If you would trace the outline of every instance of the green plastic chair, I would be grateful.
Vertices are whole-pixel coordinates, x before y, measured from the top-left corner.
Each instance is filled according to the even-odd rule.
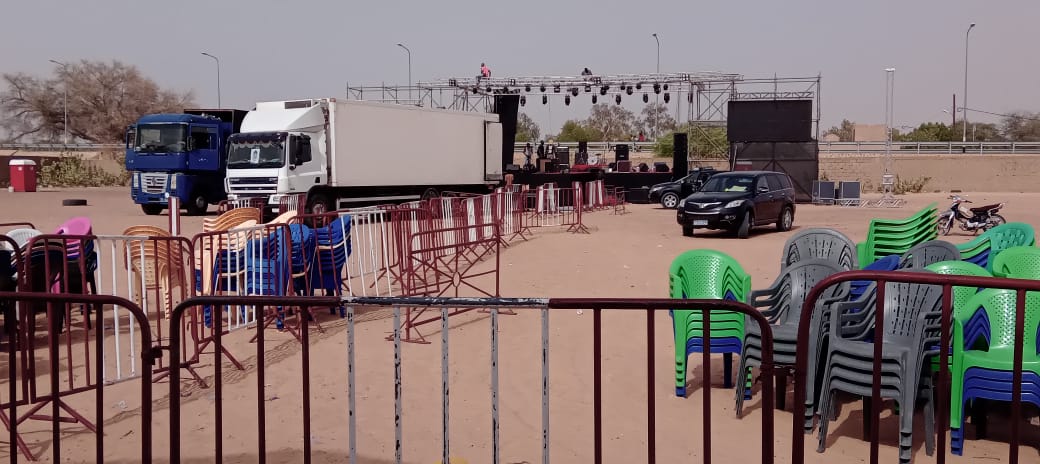
[[[997,255],[993,260],[993,275],[997,277],[1002,277],[1026,279],[1040,279],[1040,248],[1032,246],[1016,246],[1004,250]]]
[[[669,270],[670,294],[671,298],[702,299],[728,299],[746,303],[751,289],[751,278],[735,260],[726,254],[713,250],[699,249],[685,252],[673,260]],[[687,356],[691,353],[701,351],[704,335],[702,311],[694,310],[671,310],[675,340],[676,368],[676,395],[685,398]],[[711,329],[708,335],[712,353],[724,354],[727,387],[732,386],[732,353],[740,353],[744,332],[744,316],[741,312],[717,311],[711,314]]]
[[[991,273],[996,257],[1006,249],[1019,246],[1035,246],[1035,232],[1031,225],[1019,222],[1013,222],[1000,225],[987,231],[971,242],[958,246],[962,254],[962,259],[986,267]]]
[[[943,261],[928,265],[926,269],[938,274],[987,277],[993,277],[986,269],[966,261]],[[962,320],[964,324],[968,323],[977,308],[971,308],[967,305],[968,301],[976,295],[980,289],[975,287],[966,287],[958,286],[952,288],[953,306],[953,318]],[[933,372],[939,372],[939,356],[934,356],[931,363]],[[952,355],[948,360],[948,365],[952,365]]]
[[[858,260],[861,266],[866,266],[885,256],[893,254],[902,254],[917,244],[937,238],[937,225],[938,211],[934,202],[908,218],[902,219],[873,219],[870,224],[866,240],[857,244]]]
[[[954,454],[962,454],[964,411],[966,403],[974,399],[1009,401],[1011,396],[1014,355],[1014,343],[1016,311],[1016,292],[1011,290],[986,289],[980,292],[966,303],[967,307],[977,308],[975,312],[985,312],[990,326],[989,343],[980,349],[965,345],[961,318],[954,319],[954,344],[951,395],[951,447]],[[1037,349],[1037,330],[1040,323],[1040,292],[1027,292],[1026,297],[1023,355],[1023,401],[1036,404],[1040,398],[1040,356]]]

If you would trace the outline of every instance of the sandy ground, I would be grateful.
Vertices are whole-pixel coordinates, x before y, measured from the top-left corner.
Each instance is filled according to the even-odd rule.
[[[709,233],[683,238],[671,212],[652,205],[629,205],[625,216],[605,211],[585,215],[591,235],[572,235],[557,229],[536,230],[530,241],[515,243],[501,254],[501,295],[511,297],[663,297],[668,295],[667,266],[678,253],[693,248],[713,248],[731,254],[752,276],[754,289],[769,286],[779,269],[782,244],[792,234],[763,229],[746,241]],[[646,462],[646,315],[608,310],[603,316],[603,433],[605,462]],[[592,462],[592,311],[553,310],[550,317],[551,459],[556,462]],[[501,463],[541,462],[541,393],[540,318],[537,310],[519,310],[519,315],[499,317]],[[472,463],[491,462],[490,326],[487,314],[470,313],[450,319],[451,454]],[[358,452],[364,463],[394,462],[393,344],[383,339],[392,329],[389,309],[378,309],[359,316],[356,349]],[[324,316],[325,333],[312,333],[311,363],[313,411],[310,439],[317,462],[346,462],[348,436],[346,323],[332,316]],[[685,462],[702,459],[702,385],[699,354],[690,357],[688,398],[674,397],[672,329],[667,314],[657,314],[655,328],[657,462]],[[421,328],[431,345],[405,344],[402,351],[403,452],[404,462],[431,463],[440,461],[441,401],[439,324]],[[55,191],[26,194],[0,193],[0,222],[29,220],[47,232],[71,216],[84,215],[93,219],[96,234],[115,234],[134,224],[166,225],[166,216],[144,217],[120,188],[74,192]],[[267,332],[265,395],[268,462],[301,462],[303,446],[300,346],[289,334]],[[243,373],[224,363],[224,407],[223,452],[226,462],[257,462],[257,383],[255,346],[248,343],[252,330],[229,335],[229,345],[248,368]],[[761,394],[757,389],[741,420],[733,415],[733,391],[722,387],[720,357],[714,357],[711,377],[713,444],[715,462],[758,461],[761,453]],[[105,388],[105,453],[108,462],[135,462],[140,445],[139,380]],[[902,218],[933,201],[946,208],[945,194],[908,195],[906,208],[888,210],[799,205],[795,227],[834,227],[858,241],[864,238],[870,217]],[[214,462],[214,390],[183,384],[182,453],[187,462]],[[869,448],[862,438],[861,403],[851,401],[831,429],[827,453],[816,454],[816,435],[806,437],[807,462],[867,462]],[[991,419],[990,440],[977,441],[969,425],[964,458],[952,457],[951,462],[1007,459],[1007,436],[1002,415]],[[968,193],[977,204],[1007,200],[1005,218],[1040,225],[1040,214],[1034,206],[1040,195]],[[169,382],[155,383],[153,432],[156,462],[165,462],[169,448]],[[65,425],[61,441],[64,462],[93,462],[94,437],[77,425]],[[774,425],[777,462],[790,462],[792,416],[778,410]],[[33,449],[49,460],[50,432],[44,422],[29,422],[21,428]],[[882,461],[895,460],[898,420],[886,412],[882,424]],[[1026,425],[1022,462],[1038,462],[1036,426]],[[93,394],[73,397],[69,402],[94,418]],[[932,462],[924,453],[922,432],[915,437],[916,462]],[[87,198],[89,207],[60,207],[62,198]],[[184,218],[184,231],[198,231],[201,218]],[[206,356],[199,371],[211,377],[213,356]],[[955,233],[948,239],[959,244],[972,237]],[[5,433],[0,459],[6,459]],[[916,430],[924,432],[920,414]]]

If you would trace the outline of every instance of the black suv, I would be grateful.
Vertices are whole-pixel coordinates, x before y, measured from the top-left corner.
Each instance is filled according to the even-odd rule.
[[[671,209],[676,208],[681,199],[693,193],[697,192],[702,185],[713,175],[719,173],[713,168],[699,168],[692,171],[686,176],[677,180],[653,185],[649,191],[649,202],[659,202],[664,208]]]
[[[734,231],[739,238],[747,238],[751,227],[775,223],[779,231],[789,231],[793,224],[795,208],[795,194],[791,180],[785,173],[765,171],[740,171],[715,174],[709,179],[698,192],[690,195],[680,202],[677,209],[677,221],[682,228],[683,236],[692,236],[695,228],[722,229]]]

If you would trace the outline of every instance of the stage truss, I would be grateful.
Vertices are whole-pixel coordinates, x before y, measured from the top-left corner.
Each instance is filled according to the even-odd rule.
[[[663,101],[664,94],[668,94],[668,105],[675,107],[677,121],[680,114],[685,114],[687,122],[703,125],[724,125],[726,121],[728,101],[737,100],[809,99],[814,102],[814,123],[817,139],[819,138],[820,102],[820,76],[811,77],[746,79],[742,75],[717,72],[691,72],[683,73],[626,74],[618,75],[467,78],[451,78],[419,83],[411,86],[348,86],[347,99],[386,102],[455,110],[488,112],[492,110],[494,97],[498,95],[521,95],[528,104],[542,104],[542,97],[549,99],[590,99],[594,94],[601,103],[612,103],[620,95],[623,100],[642,99],[645,94],[648,101]],[[686,103],[687,111],[681,111],[682,103]]]

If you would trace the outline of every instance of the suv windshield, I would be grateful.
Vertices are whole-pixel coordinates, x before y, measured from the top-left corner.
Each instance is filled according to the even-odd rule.
[[[142,124],[137,127],[135,148],[137,152],[146,153],[175,152],[185,152],[187,149],[187,126],[184,124],[168,123],[170,124]]]
[[[284,163],[285,146],[283,137],[269,134],[264,136],[241,137],[236,135],[229,142],[228,168],[271,168],[282,167]]]
[[[710,178],[699,192],[746,192],[751,191],[754,180],[754,176],[721,176],[717,175]]]

